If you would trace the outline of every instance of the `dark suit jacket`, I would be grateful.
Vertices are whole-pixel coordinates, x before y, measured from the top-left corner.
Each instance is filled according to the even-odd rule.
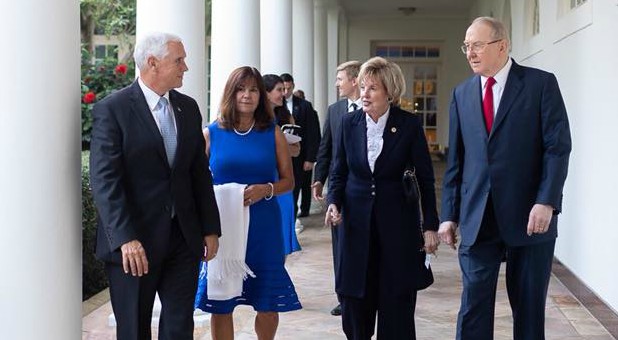
[[[295,124],[301,126],[300,137],[302,138],[301,142],[301,150],[299,156],[293,159],[301,164],[306,161],[311,162],[315,162],[320,142],[320,129],[318,117],[310,102],[295,96],[292,96],[293,118],[294,116]]]
[[[482,99],[480,83],[480,76],[474,76],[455,88],[450,108],[450,122],[448,164],[445,174],[442,195],[441,220],[459,222],[463,245],[473,245],[478,234],[488,196],[491,191],[494,211],[501,237],[508,245],[517,246],[547,241],[557,236],[557,213],[561,211],[562,192],[567,173],[571,142],[568,118],[556,78],[553,74],[536,69],[521,66],[513,62],[490,135],[486,133],[482,112]],[[526,228],[530,210],[535,203],[551,205],[555,210],[548,233],[527,235]]]
[[[170,234],[172,207],[175,211],[183,235],[191,251],[199,258],[204,254],[203,235],[220,235],[220,222],[212,185],[212,180],[204,150],[205,145],[201,129],[201,118],[197,104],[193,99],[174,90],[170,91],[170,102],[174,110],[178,140],[175,162],[171,168],[168,164],[163,140],[139,84],[136,80],[133,84],[107,97],[95,105],[93,112],[93,125],[90,164],[92,190],[98,213],[98,223],[96,253],[100,259],[111,262],[121,263],[121,253],[119,247],[130,240],[137,239],[143,244],[150,264],[158,264],[166,254]]]
[[[344,99],[332,104],[328,107],[326,119],[323,129],[322,136],[317,156],[317,162],[315,167],[314,178],[315,181],[319,181],[324,184],[328,176],[333,163],[330,161],[337,156],[337,143],[340,133],[340,129],[342,117],[348,112],[348,99]]]
[[[420,119],[415,115],[392,106],[383,135],[384,144],[372,174],[369,165],[367,155],[366,119],[363,111],[359,110],[343,117],[338,152],[330,179],[329,202],[337,205],[345,216],[340,234],[341,259],[340,268],[336,278],[336,293],[357,297],[363,297],[365,290],[369,244],[378,241],[370,237],[371,233],[372,213],[375,218],[376,228],[381,230],[379,242],[387,259],[383,259],[389,266],[380,270],[391,285],[394,294],[410,294],[416,287],[415,279],[419,268],[417,255],[422,245],[418,209],[412,209],[405,202],[402,180],[403,174],[408,164],[415,167],[422,197],[422,205],[425,221],[424,230],[438,230],[438,220],[435,198],[433,169]]]

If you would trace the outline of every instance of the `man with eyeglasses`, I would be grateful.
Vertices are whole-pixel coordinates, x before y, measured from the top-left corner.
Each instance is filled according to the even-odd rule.
[[[503,24],[493,18],[481,17],[474,20],[467,31],[462,49],[475,75],[456,87],[451,100],[448,163],[444,178],[439,234],[441,241],[455,248],[457,226],[460,230],[459,260],[463,279],[463,290],[457,324],[457,339],[493,339],[493,332],[496,286],[502,260],[506,259],[506,283],[513,316],[513,339],[544,339],[545,304],[557,231],[557,215],[561,212],[562,192],[567,173],[571,142],[567,113],[555,76],[547,72],[519,65],[509,58],[509,43],[508,34]]]

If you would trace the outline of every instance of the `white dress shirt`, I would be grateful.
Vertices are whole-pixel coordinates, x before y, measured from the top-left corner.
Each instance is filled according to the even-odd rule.
[[[144,95],[147,102],[149,108],[159,130],[161,132],[161,126],[157,116],[155,113],[155,109],[161,97],[147,86],[139,77],[138,79],[138,83]],[[177,127],[175,118],[174,111],[169,100],[169,91],[163,95],[168,101],[168,112],[170,112],[174,123],[174,127],[177,133]]]
[[[512,61],[509,57],[508,60],[504,67],[494,76],[496,82],[492,88],[493,94],[493,98],[494,118],[498,110],[499,105],[512,64]],[[483,99],[485,95],[485,88],[487,81],[488,77],[481,76],[481,91]]]
[[[387,120],[389,116],[390,110],[390,106],[386,112],[379,118],[377,122],[374,122],[372,118],[366,113],[367,137],[367,156],[369,165],[372,172],[374,171],[375,163],[382,150],[383,146],[383,135]]]
[[[362,108],[362,101],[359,96],[359,98],[355,101],[353,101],[349,99],[347,99],[347,102],[348,112],[353,112],[354,110],[352,106],[352,104],[356,104],[357,107],[356,110]]]

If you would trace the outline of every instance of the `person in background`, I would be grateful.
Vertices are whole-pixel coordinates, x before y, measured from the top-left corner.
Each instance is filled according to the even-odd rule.
[[[293,164],[295,179],[294,198],[296,215],[299,217],[305,217],[309,215],[311,200],[311,187],[313,168],[316,161],[316,157],[320,142],[320,128],[318,116],[310,102],[293,95],[295,85],[293,77],[287,73],[280,75],[284,82],[284,92],[287,102],[287,108],[293,115],[295,121],[301,128],[300,137],[302,138],[300,156],[293,158]],[[301,196],[300,210],[299,212],[297,206],[299,196]]]
[[[474,20],[467,30],[462,49],[475,75],[458,85],[453,92],[451,100],[448,163],[443,182],[440,235],[443,242],[455,247],[457,226],[460,230],[459,261],[463,276],[463,290],[457,324],[457,339],[492,339],[493,333],[496,287],[502,259],[506,259],[506,285],[513,316],[513,338],[517,340],[530,339],[544,339],[545,305],[557,232],[557,215],[561,212],[562,192],[567,173],[571,142],[567,113],[555,76],[547,72],[519,65],[509,57],[509,35],[502,23],[491,17],[481,17]]]
[[[398,106],[401,96],[405,91],[405,81],[399,66],[380,57],[374,57],[363,64],[358,75],[363,109],[343,116],[337,151],[330,177],[325,223],[340,229],[340,266],[336,279],[336,290],[341,298],[343,330],[349,340],[370,340],[374,332],[377,312],[377,339],[416,339],[414,319],[417,293],[425,258],[422,248],[428,253],[434,253],[439,243],[437,234],[438,224],[435,196],[433,168],[421,121],[417,115],[401,110]],[[414,166],[422,199],[420,209],[411,207],[405,196],[402,176]],[[425,224],[419,226],[422,216]]]
[[[165,33],[151,33],[139,40],[135,47],[134,58],[141,75],[132,85],[111,94],[94,106],[90,166],[92,191],[97,209],[98,225],[96,254],[103,261],[109,281],[111,302],[117,325],[117,338],[121,340],[150,339],[152,310],[156,292],[160,298],[162,307],[159,325],[159,339],[193,339],[193,301],[196,291],[200,258],[208,261],[216,256],[220,231],[219,214],[213,191],[211,174],[207,166],[201,130],[201,116],[195,100],[174,90],[182,86],[183,75],[188,70],[185,60],[186,54],[180,37]]]
[[[324,201],[323,188],[333,163],[331,160],[337,157],[337,141],[340,135],[340,125],[342,118],[346,113],[355,111],[361,108],[362,104],[360,97],[360,93],[357,78],[361,63],[357,61],[349,61],[341,64],[337,67],[336,79],[335,86],[337,87],[339,95],[342,99],[332,104],[328,108],[328,112],[324,126],[316,163],[314,177],[314,181],[312,185],[313,198],[321,202]],[[336,277],[339,265],[340,248],[338,244],[339,236],[339,228],[331,228],[332,238],[332,245],[334,269]],[[341,303],[331,310],[331,314],[336,316],[341,315]]]
[[[269,103],[272,107],[275,113],[275,123],[281,126],[287,124],[294,124],[294,120],[291,114],[286,108],[283,90],[283,81],[278,75],[270,74],[265,74],[263,79]],[[295,231],[295,221],[293,196],[292,191],[284,194],[277,196],[281,207],[282,217],[282,228],[285,253],[287,255],[293,252],[301,250]],[[289,144],[291,156],[296,158],[300,152],[300,142]]]
[[[196,307],[211,314],[211,333],[213,338],[219,340],[234,339],[233,311],[238,304],[251,305],[257,313],[255,320],[255,329],[258,339],[274,339],[279,321],[279,312],[298,310],[301,306],[293,284],[284,266],[285,256],[282,232],[281,209],[278,200],[272,198],[292,190],[294,182],[288,144],[280,129],[274,124],[274,116],[259,70],[245,65],[232,71],[226,83],[220,106],[220,117],[203,131],[214,184],[239,183],[247,185],[244,194],[244,205],[250,208],[249,226],[245,262],[255,275],[243,281],[242,295],[226,300],[212,300],[208,298],[207,274],[200,278],[196,300]]]
[[[306,99],[305,96],[305,94],[303,90],[299,89],[298,89],[293,92],[293,95],[304,100]]]

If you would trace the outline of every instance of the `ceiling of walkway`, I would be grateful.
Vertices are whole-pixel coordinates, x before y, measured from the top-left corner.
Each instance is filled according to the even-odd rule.
[[[472,0],[338,0],[341,5],[349,17],[356,17],[375,16],[388,17],[441,16],[467,16],[472,2]]]

